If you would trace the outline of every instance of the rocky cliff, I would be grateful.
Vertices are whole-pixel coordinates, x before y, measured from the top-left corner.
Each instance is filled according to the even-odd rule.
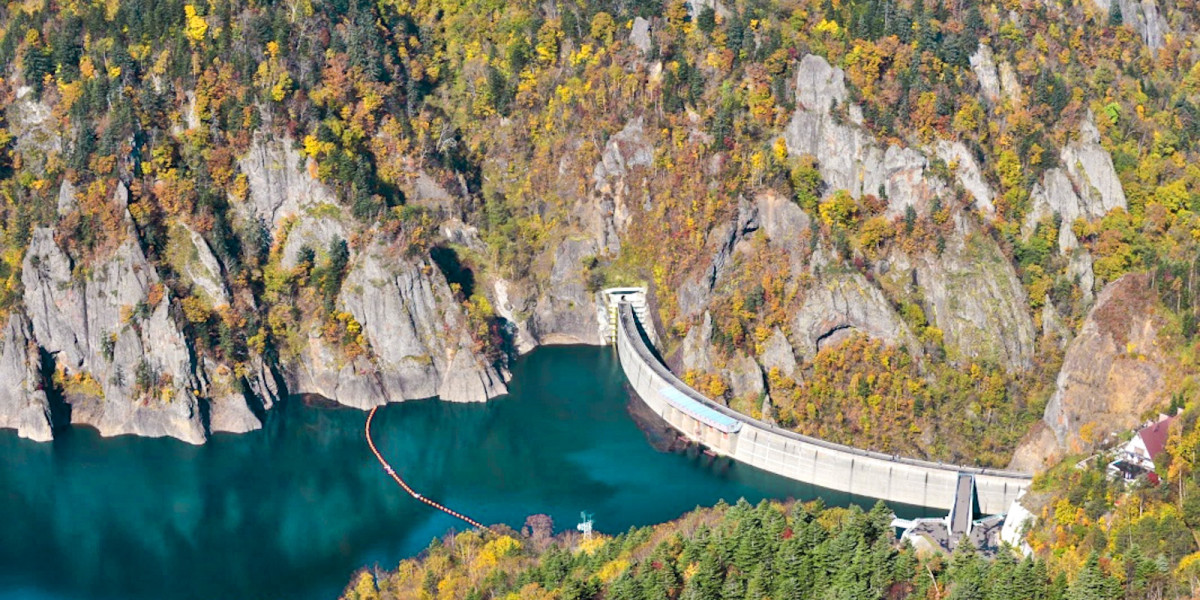
[[[315,393],[361,409],[391,401],[438,396],[449,401],[481,401],[506,392],[507,370],[480,353],[465,312],[440,271],[430,261],[402,258],[400,250],[376,244],[356,255],[337,296],[337,307],[352,317],[361,334],[367,353],[351,356],[323,336],[320,322],[309,322],[305,346],[287,363],[253,353],[244,363],[234,364],[198,354],[179,304],[142,247],[142,239],[128,211],[129,191],[119,183],[109,200],[124,216],[124,229],[113,247],[80,264],[58,243],[55,227],[37,228],[26,253],[21,276],[26,312],[12,314],[0,343],[0,366],[6,375],[0,394],[0,427],[16,428],[24,436],[45,441],[62,422],[55,422],[41,375],[43,355],[54,373],[54,394],[61,395],[68,409],[57,419],[96,427],[102,435],[168,436],[200,444],[213,432],[240,433],[260,428],[265,412],[286,393]],[[302,247],[322,249],[352,233],[331,192],[310,175],[289,140],[258,135],[238,164],[247,181],[247,199],[234,201],[235,213],[243,226],[262,226],[278,247],[283,268],[294,268]],[[165,263],[207,310],[224,311],[232,302],[227,271],[203,235],[181,222],[170,229]],[[60,213],[76,211],[71,184],[64,181]],[[594,311],[589,331],[595,336]]]
[[[52,437],[52,414],[40,371],[41,359],[39,350],[33,340],[31,327],[25,315],[19,312],[11,315],[0,339],[0,429],[15,429],[20,437],[38,441],[49,441]]]
[[[1069,346],[1057,380],[1054,394],[1046,408],[1042,422],[1017,450],[1012,463],[1012,468],[1034,471],[1052,464],[1065,455],[1089,452],[1110,435],[1126,431],[1138,424],[1144,414],[1164,402],[1167,388],[1165,379],[1171,363],[1160,346],[1160,328],[1166,323],[1158,311],[1148,275],[1131,273],[1106,286],[1098,296],[1081,329]]]
[[[359,256],[345,282],[339,303],[360,325],[370,351],[369,356],[349,359],[340,356],[317,336],[310,336],[310,352],[304,354],[301,367],[289,371],[293,389],[319,394],[351,406],[369,408],[391,401],[435,397],[454,402],[480,401],[505,393],[507,372],[476,354],[465,316],[455,301],[444,276],[429,262],[398,259],[396,250],[375,245]]]
[[[146,259],[130,220],[122,242],[105,257],[86,269],[76,269],[70,257],[58,246],[51,227],[35,230],[23,267],[24,300],[32,322],[35,342],[54,359],[71,405],[71,422],[93,425],[104,435],[133,434],[151,436],[170,436],[194,443],[203,442],[206,432],[197,398],[200,386],[190,345],[171,314],[173,301],[165,291],[155,269]],[[111,201],[123,207],[128,199],[125,187],[119,184]]]

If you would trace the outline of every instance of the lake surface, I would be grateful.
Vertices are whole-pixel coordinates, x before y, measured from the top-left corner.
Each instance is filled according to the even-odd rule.
[[[65,429],[52,444],[36,444],[0,430],[0,599],[334,598],[362,565],[389,568],[463,523],[414,501],[385,475],[362,439],[366,413],[348,408],[315,406],[293,397],[272,411],[263,430],[245,435],[218,435],[199,448],[169,439],[101,438],[90,428]],[[746,499],[823,497],[827,504],[846,505],[852,498],[791,481],[721,459],[655,451],[629,413],[629,394],[611,348],[557,347],[536,350],[516,363],[510,395],[484,404],[451,404],[432,400],[400,403],[379,410],[372,427],[377,445],[389,462],[421,493],[487,524],[503,522],[519,529],[528,515],[545,512],[553,517],[556,530],[575,527],[580,511],[594,512],[596,529],[608,533],[672,519],[697,506]],[[919,509],[901,507],[901,513],[912,517]]]

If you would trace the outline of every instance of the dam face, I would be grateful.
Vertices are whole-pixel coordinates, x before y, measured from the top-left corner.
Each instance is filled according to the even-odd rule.
[[[648,345],[632,305],[622,301],[617,310],[615,338],[621,367],[637,395],[655,412],[690,440],[703,445],[716,453],[772,473],[825,488],[888,501],[948,510],[954,506],[960,474],[972,474],[980,511],[985,514],[1001,514],[1031,485],[1031,477],[1023,473],[952,465],[888,455],[836,444],[789,431],[733,411],[706,398],[685,384],[659,361]]]

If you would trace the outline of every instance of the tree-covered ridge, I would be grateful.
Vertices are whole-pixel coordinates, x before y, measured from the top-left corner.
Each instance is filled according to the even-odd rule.
[[[1000,464],[1045,403],[1063,350],[1041,338],[1028,368],[967,356],[947,341],[927,300],[876,265],[900,257],[942,256],[964,218],[1015,267],[1035,326],[1051,304],[1068,330],[1079,326],[1094,290],[1130,270],[1156,269],[1174,294],[1178,331],[1169,344],[1188,366],[1196,323],[1191,302],[1200,176],[1196,169],[1200,67],[1196,66],[1194,2],[1169,2],[1160,7],[1169,29],[1161,47],[1151,49],[1129,24],[1088,0],[1050,6],[1037,2],[747,1],[708,6],[678,2],[353,2],[28,2],[7,4],[0,20],[0,97],[13,106],[22,87],[50,109],[46,144],[21,148],[25,124],[7,114],[3,170],[4,308],[18,303],[21,258],[33,226],[52,224],[81,272],[127,235],[112,193],[117,178],[129,185],[136,232],[181,308],[177,317],[201,351],[238,364],[261,352],[286,358],[298,353],[300,325],[313,319],[351,358],[368,351],[353,319],[336,307],[347,257],[382,238],[416,256],[427,252],[444,217],[457,217],[478,228],[485,245],[463,254],[476,271],[544,287],[556,247],[588,227],[596,191],[595,167],[612,139],[636,121],[650,150],[648,166],[627,175],[629,227],[582,266],[592,286],[647,281],[657,292],[659,322],[678,337],[697,325],[676,294],[709,267],[714,232],[738,217],[741,199],[769,192],[793,198],[811,218],[811,226],[791,236],[844,271],[879,286],[913,338],[879,353],[856,341],[801,360],[798,377],[766,377],[776,417],[805,431],[923,456]],[[844,69],[851,101],[862,108],[862,127],[882,142],[927,149],[940,141],[962,142],[996,193],[994,215],[982,211],[955,185],[928,205],[895,215],[873,189],[856,198],[828,187],[818,170],[823,157],[793,156],[778,137],[797,106],[796,68],[811,53]],[[358,223],[344,245],[309,248],[295,266],[285,266],[269,233],[229,217],[248,195],[237,161],[263,130],[287,135],[335,195],[336,209]],[[808,284],[770,251],[734,255],[735,281],[712,292],[713,342],[721,354],[703,387],[748,412],[762,410],[761,398],[735,398],[721,362],[741,352],[756,357],[773,328],[787,329]],[[1129,202],[1098,220],[1067,222],[1048,214],[1030,225],[1031,191],[1070,145],[1090,112]],[[227,271],[232,303],[215,308],[171,268],[173,227],[180,223],[203,235]],[[498,358],[505,345],[486,292],[459,289],[479,345]],[[989,100],[968,58],[986,43],[995,62],[1010,64],[1019,92]],[[1054,242],[1069,229],[1094,260],[1095,284],[1084,282]],[[405,194],[423,176],[454,194],[452,206],[428,207]],[[56,218],[58,182],[73,181],[79,202]],[[929,171],[949,182],[956,165],[934,158]],[[629,38],[635,16],[651,22],[645,42]],[[886,353],[896,353],[897,371],[872,378]],[[1192,371],[1186,367],[1170,385],[1186,390]],[[833,115],[844,123],[855,120],[843,104]]]
[[[1196,461],[1200,440],[1196,407],[1191,405],[1171,423],[1165,452],[1155,459],[1156,471],[1164,481],[1156,485],[1143,476],[1130,485],[1108,476],[1106,455],[1073,458],[1035,479],[1032,490],[1022,502],[1033,511],[1038,520],[1026,537],[1033,552],[1047,558],[1051,570],[1075,573],[1094,555],[1103,556],[1110,572],[1123,581],[1130,597],[1153,598],[1194,597],[1200,586],[1200,482]]]
[[[1139,597],[1094,556],[1071,578],[1051,572],[1043,560],[1018,560],[1005,550],[991,561],[966,546],[955,555],[918,556],[907,544],[898,546],[890,526],[891,512],[880,504],[867,513],[858,508],[828,509],[815,505],[761,503],[754,507],[745,502],[696,510],[669,524],[635,529],[615,537],[599,536],[585,540],[576,535],[522,537],[515,533],[464,532],[433,543],[419,558],[403,561],[395,570],[358,573],[342,597],[350,600],[406,598],[469,599],[504,598],[733,600],[770,598],[889,599],[978,598],[1000,600],[1092,600]]]

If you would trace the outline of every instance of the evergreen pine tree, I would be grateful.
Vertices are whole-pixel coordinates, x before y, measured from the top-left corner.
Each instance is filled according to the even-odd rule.
[[[1110,0],[1110,3],[1108,15],[1108,25],[1114,27],[1119,27],[1123,25],[1123,13],[1118,0]]]

